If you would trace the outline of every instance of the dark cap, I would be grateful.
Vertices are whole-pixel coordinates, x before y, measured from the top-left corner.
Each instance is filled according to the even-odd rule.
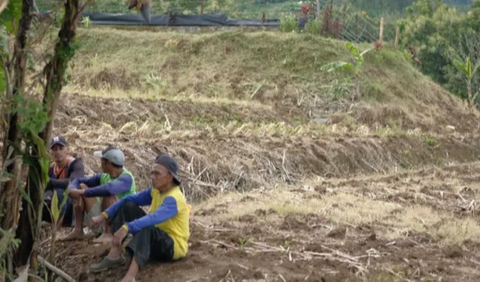
[[[60,145],[64,147],[68,144],[66,140],[63,136],[59,135],[60,136],[56,136],[51,139],[49,146],[50,150],[54,145]]]
[[[125,156],[123,152],[119,149],[115,147],[110,145],[105,150],[101,151],[96,151],[94,152],[94,156],[105,159],[116,165],[121,166],[125,165]]]
[[[167,169],[173,177],[174,178],[174,182],[178,185],[181,183],[178,176],[179,165],[178,164],[172,157],[167,154],[161,154],[156,157],[155,162],[157,164],[161,165]]]

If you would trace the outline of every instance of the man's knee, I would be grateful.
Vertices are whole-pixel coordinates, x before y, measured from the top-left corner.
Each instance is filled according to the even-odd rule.
[[[122,204],[120,208],[122,210],[130,210],[138,208],[138,207],[135,203],[131,202],[126,202]]]
[[[102,204],[110,206],[111,205],[118,201],[118,199],[115,195],[113,196],[103,197],[102,200]]]

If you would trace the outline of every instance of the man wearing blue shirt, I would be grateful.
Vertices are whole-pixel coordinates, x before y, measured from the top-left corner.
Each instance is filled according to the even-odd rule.
[[[73,201],[74,205],[75,227],[73,231],[62,240],[68,240],[83,238],[83,225],[86,225],[94,216],[98,215],[104,210],[112,205],[118,200],[124,197],[135,193],[136,187],[134,178],[130,172],[123,167],[125,162],[125,156],[121,150],[112,146],[108,146],[104,151],[98,151],[93,154],[101,159],[101,167],[103,172],[90,177],[75,178],[69,185],[69,196]],[[103,234],[94,241],[98,242],[108,242],[112,240],[112,236],[109,225],[105,223],[105,229]]]
[[[100,215],[93,218],[89,225],[95,226],[107,221],[111,223],[114,234],[110,251],[101,262],[92,264],[89,269],[93,272],[101,272],[130,261],[128,271],[121,282],[135,281],[135,275],[151,261],[176,261],[186,256],[188,251],[188,241],[190,236],[189,223],[189,215],[191,208],[188,204],[180,187],[181,183],[178,174],[179,167],[175,160],[167,154],[157,156],[151,172],[152,186],[142,191],[126,197],[117,202]],[[127,244],[126,249],[131,260],[122,255],[122,244],[128,234],[133,234],[132,240]],[[151,206],[147,214],[140,206]]]

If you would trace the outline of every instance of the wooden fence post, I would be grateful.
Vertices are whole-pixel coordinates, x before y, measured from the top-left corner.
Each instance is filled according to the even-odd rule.
[[[200,0],[200,14],[203,14],[204,4],[204,0]]]
[[[398,26],[396,30],[395,43],[395,49],[398,49],[399,39],[400,33],[400,29]]]

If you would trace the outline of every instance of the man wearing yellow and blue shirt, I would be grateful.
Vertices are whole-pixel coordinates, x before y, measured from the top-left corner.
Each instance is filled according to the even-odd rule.
[[[180,183],[177,173],[179,166],[168,154],[157,155],[151,174],[152,187],[124,198],[120,200],[110,207],[101,215],[93,218],[91,226],[97,226],[107,219],[111,222],[111,227],[114,234],[112,247],[108,255],[99,263],[90,265],[92,272],[102,272],[113,266],[124,264],[126,260],[121,254],[121,248],[123,241],[130,232],[134,237],[128,244],[126,249],[132,258],[128,272],[122,281],[133,281],[138,271],[146,265],[149,260],[169,261],[176,260],[186,256],[188,250],[189,228],[189,209],[184,196],[179,187]],[[151,205],[147,215],[139,206]]]

